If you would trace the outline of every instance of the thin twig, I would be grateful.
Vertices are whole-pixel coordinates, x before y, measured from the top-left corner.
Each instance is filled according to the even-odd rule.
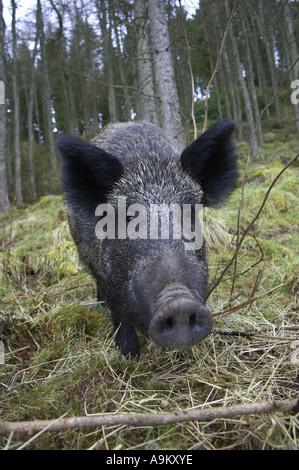
[[[0,423],[0,434],[11,433],[9,432],[28,433],[44,430],[49,431],[59,431],[68,429],[92,427],[121,425],[146,426],[156,426],[189,421],[205,421],[213,420],[217,418],[231,418],[242,415],[278,412],[287,413],[299,411],[299,400],[293,399],[291,400],[285,400],[264,402],[231,406],[213,407],[180,411],[167,413],[126,413],[106,414],[78,417],[62,418],[55,420],[43,420],[16,422],[4,422]]]
[[[205,107],[204,121],[202,133],[206,131],[208,120],[208,97],[210,88],[214,78],[218,70],[226,38],[231,23],[236,13],[235,11],[236,5],[236,1],[238,0],[234,0],[234,2],[229,20],[224,33],[220,48],[218,52],[218,54],[216,64],[213,72],[206,88]]]
[[[285,284],[280,284],[280,285],[273,288],[255,297],[251,297],[245,301],[238,305],[227,310],[215,312],[213,315],[214,317],[217,316],[225,316],[234,312],[244,307],[249,304],[251,304],[255,301],[275,291],[283,286]]]
[[[280,177],[286,170],[290,166],[298,159],[299,153],[293,158],[289,161],[273,180],[265,194],[264,198],[256,214],[244,230],[241,237],[236,246],[235,251],[231,259],[224,268],[216,282],[212,286],[208,294],[209,297],[213,291],[214,291],[221,281],[229,268],[234,262],[237,257],[238,253],[243,242],[247,234],[253,225],[259,218],[263,210],[270,193],[274,186],[277,181]]]
[[[68,291],[71,290],[73,290],[83,286],[90,285],[94,284],[94,281],[90,281],[86,282],[62,289],[50,291],[49,292],[45,292],[44,291],[43,296],[43,301],[45,297],[50,297],[55,296]]]
[[[298,337],[283,337],[279,336],[267,335],[262,333],[252,332],[247,332],[235,330],[231,331],[222,331],[214,330],[214,332],[220,335],[228,336],[247,337],[251,338],[252,337],[270,340],[280,341],[284,341],[288,342],[293,341],[298,341]]]
[[[235,262],[233,276],[227,278],[223,281],[226,281],[230,279],[233,279],[232,285],[231,287],[230,296],[233,296],[234,288],[236,279],[255,267],[256,266],[264,259],[264,256],[263,251],[255,235],[253,235],[253,237],[259,250],[261,254],[261,257],[254,263],[247,268],[238,274],[236,274],[236,264]],[[255,286],[250,295],[252,298],[254,295],[255,290],[259,286],[257,285],[257,281],[256,279]],[[262,275],[263,270],[259,270],[258,276]],[[259,282],[261,281],[260,279]]]
[[[247,160],[241,188],[241,196],[238,210],[238,214],[236,232],[236,250],[238,253],[240,246],[241,248],[242,241],[239,243],[240,232],[241,214],[241,210],[243,206],[244,200],[244,196],[245,188],[247,181],[248,168],[251,161],[251,154],[253,139],[260,125],[263,116],[267,109],[269,108],[276,98],[279,92],[290,73],[295,66],[299,59],[298,57],[290,67],[285,74],[279,86],[269,102],[261,112],[257,121],[256,126],[249,140],[249,147]],[[233,262],[234,264],[234,272],[232,285],[231,290],[231,295],[233,292],[235,283],[237,268],[238,259],[236,255]],[[242,236],[242,240],[245,238]]]

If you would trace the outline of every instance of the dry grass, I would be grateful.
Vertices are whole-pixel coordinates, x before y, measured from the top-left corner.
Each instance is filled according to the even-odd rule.
[[[163,350],[141,334],[142,354],[140,362],[125,361],[115,349],[107,313],[99,314],[99,307],[79,305],[95,299],[95,284],[80,265],[65,222],[65,214],[61,197],[44,198],[38,203],[3,220],[2,239],[0,296],[0,334],[5,343],[5,364],[0,365],[0,420],[16,421],[53,418],[117,412],[164,412],[213,406],[227,406],[253,403],[267,400],[296,398],[298,394],[298,365],[291,359],[295,357],[294,339],[298,338],[298,261],[295,254],[299,244],[295,224],[298,193],[294,183],[296,176],[293,167],[277,184],[260,219],[246,239],[239,258],[235,288],[231,294],[231,280],[223,280],[208,300],[213,313],[238,304],[248,299],[255,285],[257,295],[283,283],[281,288],[230,315],[216,317],[213,334],[200,345],[185,350]],[[91,430],[64,431],[57,433],[39,433],[33,436],[21,435],[0,436],[1,448],[61,449],[298,449],[299,434],[298,415],[274,413],[269,415],[251,415],[205,422],[191,422],[154,427],[114,426]],[[213,222],[213,213],[207,216],[213,226],[209,232],[209,256],[212,280],[235,249],[227,242],[234,230],[239,196],[236,192],[225,210],[220,211],[217,223]],[[256,210],[273,176],[273,162],[251,167],[242,224],[246,225]],[[263,252],[263,259],[255,268],[249,269],[261,255],[256,239]],[[239,336],[245,332],[252,336]]]

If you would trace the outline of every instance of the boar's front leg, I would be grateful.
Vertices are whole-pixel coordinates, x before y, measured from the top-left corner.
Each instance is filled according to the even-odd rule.
[[[103,303],[104,306],[106,302],[106,291],[104,283],[97,279],[96,286],[97,284],[97,301]]]
[[[135,359],[139,359],[140,355],[140,346],[137,334],[136,333],[135,328],[128,323],[124,321],[119,320],[114,308],[110,305],[110,309],[112,313],[112,318],[114,326],[114,333],[115,341],[117,346],[120,350],[123,355],[128,359],[130,356]],[[107,305],[106,301],[107,299],[107,294],[105,284],[101,279],[97,278],[97,301],[103,303],[103,306]]]
[[[140,355],[140,346],[137,334],[134,327],[128,323],[123,321],[121,322],[114,320],[114,324],[115,340],[117,346],[125,358],[129,359],[130,355],[134,359],[139,359]]]

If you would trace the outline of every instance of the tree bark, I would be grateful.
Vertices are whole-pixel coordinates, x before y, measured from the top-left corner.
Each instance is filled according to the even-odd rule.
[[[53,0],[50,0],[51,5],[57,15],[59,24],[57,35],[58,37],[58,43],[59,53],[61,64],[61,72],[62,80],[64,91],[64,95],[66,112],[67,120],[67,132],[74,134],[78,134],[79,129],[74,96],[69,72],[67,70],[67,53],[65,45],[65,41],[63,29],[63,17],[61,13],[55,4]]]
[[[32,195],[35,200],[37,196],[34,163],[34,141],[33,118],[34,103],[35,83],[35,61],[37,52],[38,40],[38,32],[36,29],[36,35],[34,47],[31,58],[30,70],[30,74],[29,93],[27,106],[28,110],[28,154],[29,166],[30,180]]]
[[[116,40],[116,45],[119,71],[124,98],[123,114],[126,121],[131,120],[131,101],[130,96],[128,91],[126,75],[124,66],[124,62],[121,50],[121,41],[116,21],[115,6],[113,2],[112,9],[112,14],[113,26],[114,36]]]
[[[242,68],[236,39],[234,35],[232,25],[229,32],[231,42],[232,52],[236,69],[236,72],[238,79],[239,84],[242,91],[243,98],[245,106],[247,120],[250,134],[252,150],[252,155],[258,158],[259,154],[258,145],[256,136],[254,133],[255,128],[254,123],[252,108],[248,91],[244,77],[242,72]],[[229,11],[228,0],[225,0],[225,7],[227,15],[229,15]]]
[[[275,93],[278,88],[277,72],[276,69],[274,52],[273,37],[273,32],[268,32],[265,25],[264,14],[264,6],[261,0],[259,0],[259,11],[256,17],[257,23],[261,37],[263,37],[265,44],[265,48],[270,71],[273,93]],[[275,101],[275,107],[276,111],[277,123],[281,126],[282,122],[280,105],[278,96]],[[272,29],[271,23],[269,23],[269,27]]]
[[[0,209],[5,211],[9,209],[8,188],[7,172],[6,141],[6,115],[5,92],[5,50],[4,46],[5,40],[5,24],[3,16],[3,4],[2,0],[0,0],[0,88],[1,86],[0,95]]]
[[[287,38],[289,55],[292,63],[288,63],[289,68],[293,62],[299,57],[295,36],[295,32],[292,17],[289,6],[288,1],[285,1],[284,8],[284,15],[286,34]],[[296,126],[297,130],[298,138],[299,136],[299,105],[294,103],[293,107],[295,115]],[[299,61],[298,61],[291,72],[291,81],[299,79]]]
[[[161,121],[163,129],[174,143],[178,150],[182,151],[185,145],[183,131],[180,114],[180,107],[177,89],[175,79],[174,68],[171,53],[167,19],[164,0],[148,0],[148,7],[150,26],[151,41],[154,52],[155,75],[158,93],[160,99],[161,109]]]
[[[288,400],[281,400],[229,406],[207,407],[200,409],[181,410],[167,413],[128,413],[102,414],[90,416],[60,418],[51,420],[41,420],[17,422],[4,422],[0,423],[0,434],[4,434],[13,432],[26,433],[30,433],[40,431],[60,431],[66,429],[111,426],[121,425],[142,426],[157,426],[190,421],[213,421],[216,419],[231,419],[238,416],[253,414],[278,412],[285,413],[290,413],[298,411],[298,399],[290,399]]]
[[[227,55],[224,47],[222,57],[219,68],[219,72],[221,87],[223,91],[226,111],[226,117],[232,118],[232,113],[230,101],[229,91],[227,85],[228,80],[227,79],[228,72],[227,69]],[[218,49],[220,48],[221,40],[219,33],[221,30],[219,23],[219,18],[216,6],[213,2],[209,2],[210,12],[210,17],[214,20],[210,22],[212,23],[214,37],[217,39],[217,43],[219,44]],[[238,128],[241,127],[235,119]],[[208,38],[208,34],[206,37]]]
[[[269,100],[268,93],[266,76],[265,75],[264,66],[261,55],[260,50],[260,45],[258,41],[258,35],[256,29],[256,21],[254,17],[254,11],[251,7],[249,2],[242,4],[246,9],[246,16],[249,20],[248,21],[249,35],[248,37],[251,43],[251,50],[255,51],[253,54],[257,71],[258,85],[264,96],[264,107],[268,104]],[[267,117],[270,117],[270,111],[267,107],[266,112]]]
[[[218,80],[215,74],[214,80],[215,94],[216,94],[218,110],[219,119],[223,118],[222,112],[221,101],[219,91]],[[215,68],[214,57],[212,54],[211,47],[208,47],[208,43],[207,41],[208,53],[208,57],[211,77],[213,73]],[[202,25],[205,37],[208,38],[208,34],[205,20],[202,17]],[[213,29],[215,36],[216,39],[217,37],[215,33],[216,31],[215,25],[215,22],[213,21],[212,23]],[[232,117],[228,115],[227,115],[226,117]],[[216,71],[219,72],[219,69]],[[216,52],[216,50],[213,51]]]
[[[138,96],[138,119],[145,120],[158,126],[158,117],[156,108],[156,104],[152,60],[152,56],[149,47],[149,29],[146,12],[146,5],[145,0],[134,0],[134,12],[136,28],[137,44],[137,57],[138,79],[138,87],[139,91]]]
[[[245,50],[247,62],[246,67],[246,75],[251,92],[255,122],[257,122],[259,117],[259,112],[258,103],[254,79],[253,67],[252,63],[251,52],[249,44],[249,41],[245,41]],[[264,144],[262,128],[262,124],[260,123],[257,130],[257,134],[259,146],[263,148]],[[242,27],[244,34],[249,33],[248,25],[245,21],[244,17],[246,16],[244,11],[244,16],[242,20]]]
[[[34,142],[33,119],[34,95],[34,87],[35,85],[34,80],[34,76],[35,68],[34,70],[35,55],[36,47],[34,52],[33,52],[31,68],[31,77],[29,86],[28,109],[28,154],[29,166],[31,189],[34,200],[37,197],[35,175],[34,164]]]
[[[20,113],[19,90],[18,86],[17,65],[17,49],[16,26],[16,4],[15,0],[11,0],[12,12],[12,36],[13,40],[12,75],[12,79],[13,99],[14,107],[13,111],[14,117],[14,146],[15,168],[15,189],[16,201],[17,205],[22,204],[23,202],[22,190],[21,167],[21,155],[20,132]]]
[[[105,0],[96,0],[96,6],[100,25],[102,34],[102,46],[103,60],[108,81],[108,97],[109,119],[110,122],[118,122],[117,113],[115,92],[114,85],[114,73],[112,63],[112,55],[113,49],[111,35],[111,24],[108,30],[107,28],[108,20],[107,10],[107,6]]]
[[[232,116],[235,123],[236,123],[237,135],[238,141],[241,142],[243,138],[242,119],[241,105],[241,101],[238,83],[236,76],[235,69],[235,64],[230,61],[227,52],[227,47],[224,47],[222,55],[223,59],[222,61],[223,73],[223,84],[225,92],[227,96],[226,101],[226,106],[230,113],[228,117]],[[218,14],[215,8],[213,17],[214,17],[217,25],[217,29],[221,27],[219,20]],[[230,102],[232,106],[232,111],[231,109]],[[227,86],[228,83],[231,86]]]
[[[47,141],[49,146],[51,165],[52,168],[55,172],[57,169],[57,162],[53,132],[52,113],[52,105],[50,88],[48,66],[46,54],[46,44],[44,30],[43,19],[41,5],[41,1],[37,0],[37,25],[40,43],[42,63],[42,76],[43,82],[42,86],[43,92],[43,99],[45,114],[45,126]]]

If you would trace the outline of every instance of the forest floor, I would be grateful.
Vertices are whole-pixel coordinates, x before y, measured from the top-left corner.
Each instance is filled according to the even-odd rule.
[[[237,306],[254,296],[259,298],[226,315],[215,315],[213,333],[200,345],[180,350],[166,350],[159,347],[141,333],[142,353],[140,361],[127,361],[120,357],[112,338],[108,312],[96,305],[84,305],[97,299],[94,280],[79,263],[76,250],[69,233],[63,200],[60,196],[43,197],[33,205],[14,210],[1,219],[0,233],[2,249],[0,253],[0,339],[4,345],[4,363],[0,365],[0,421],[40,420],[101,413],[168,412],[217,406],[226,406],[298,398],[299,366],[298,295],[299,290],[298,273],[298,166],[292,165],[279,178],[271,192],[261,215],[247,234],[239,252],[234,289],[232,294],[233,265],[208,300],[209,309],[215,313]],[[0,448],[53,449],[176,449],[180,450],[203,449],[299,449],[299,420],[293,413],[276,412],[271,414],[256,414],[201,422],[195,421],[157,426],[120,425],[34,434],[0,435]],[[274,140],[269,135],[259,161],[250,164],[241,213],[240,234],[257,212],[271,183],[286,163],[297,154],[298,140],[289,140],[287,144]],[[208,256],[211,282],[235,252],[235,238],[230,242],[235,231],[241,194],[241,183],[225,208],[207,213]],[[248,149],[244,143],[239,148],[241,172],[244,172]],[[269,294],[261,296],[274,288],[278,288]]]

